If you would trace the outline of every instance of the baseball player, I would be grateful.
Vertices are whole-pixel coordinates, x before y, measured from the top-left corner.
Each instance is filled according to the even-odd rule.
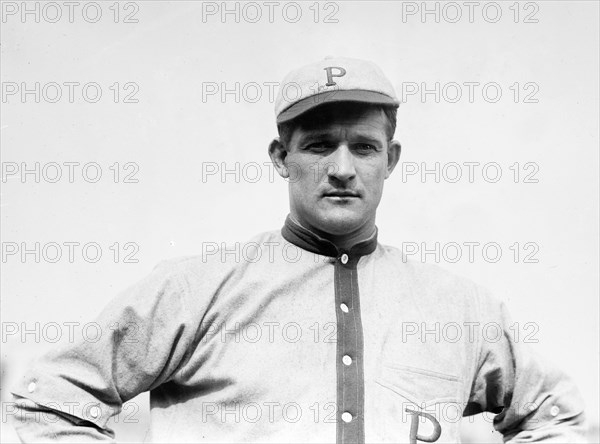
[[[269,145],[269,154],[279,174],[288,180],[290,212],[280,230],[262,233],[236,250],[223,249],[159,264],[150,275],[115,298],[97,319],[104,333],[98,341],[74,344],[43,357],[12,390],[20,413],[14,418],[17,431],[23,441],[112,441],[115,435],[106,425],[110,417],[119,413],[124,403],[143,392],[150,391],[151,425],[149,440],[161,442],[458,443],[460,418],[482,412],[494,412],[494,426],[508,442],[584,442],[584,416],[581,398],[570,380],[513,339],[505,306],[479,286],[434,266],[408,260],[398,249],[378,244],[375,219],[384,184],[399,160],[401,145],[393,139],[398,103],[393,86],[378,67],[371,62],[347,58],[329,58],[294,70],[283,80],[275,106],[279,136]]]

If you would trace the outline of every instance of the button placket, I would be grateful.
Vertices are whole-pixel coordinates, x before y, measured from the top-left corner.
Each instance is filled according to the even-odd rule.
[[[364,423],[364,371],[363,364],[364,350],[358,281],[357,264],[361,257],[373,253],[377,247],[377,229],[366,239],[353,245],[350,250],[341,250],[332,242],[317,235],[301,226],[289,214],[281,233],[285,240],[313,253],[329,257],[329,262],[334,268],[335,310],[337,325],[336,365],[337,387],[337,414],[336,437],[337,443],[356,443],[361,444],[365,442]],[[343,361],[344,356],[349,356],[352,360],[348,366]]]
[[[338,323],[337,344],[337,396],[338,410],[337,443],[364,443],[364,378],[362,358],[363,354],[363,337],[358,289],[357,268],[358,258],[349,257],[347,253],[340,254],[335,264],[335,294],[336,304],[340,309],[335,311]]]

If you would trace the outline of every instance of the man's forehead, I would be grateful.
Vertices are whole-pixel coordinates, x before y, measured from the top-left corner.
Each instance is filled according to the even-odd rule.
[[[321,123],[310,127],[298,128],[294,133],[292,139],[300,143],[317,139],[328,140],[357,139],[367,141],[378,141],[386,139],[385,120],[376,118],[371,120],[353,120],[343,119]]]
[[[363,135],[376,136],[386,131],[383,125],[374,125],[369,123],[345,124],[342,122],[337,122],[322,127],[304,128],[299,132],[302,137],[334,137],[344,135]]]
[[[351,113],[343,112],[328,112],[325,114],[316,114],[310,118],[303,119],[298,126],[303,132],[331,134],[341,131],[364,132],[377,132],[385,129],[387,122],[385,114],[382,109],[364,109],[359,111],[355,111]]]

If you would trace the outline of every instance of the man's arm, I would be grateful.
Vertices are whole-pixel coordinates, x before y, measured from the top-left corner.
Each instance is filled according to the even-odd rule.
[[[111,302],[96,321],[102,330],[100,336],[62,348],[44,356],[23,377],[12,391],[15,396],[15,427],[21,439],[27,442],[40,441],[111,441],[115,434],[106,425],[110,417],[120,412],[124,402],[169,380],[184,361],[196,340],[203,303],[190,300],[188,283],[174,268],[173,264],[161,264],[146,278],[121,294]]]
[[[494,419],[494,426],[504,437],[505,442],[515,443],[524,442],[586,443],[586,427],[581,396],[572,381],[563,373],[533,353],[533,351],[514,336],[505,306],[490,298],[482,301],[482,314],[486,322],[495,322],[502,328],[503,336],[498,341],[483,338],[480,349],[479,366],[473,385],[469,403],[464,415],[474,414],[485,411],[497,413]]]
[[[14,403],[17,411],[13,416],[13,423],[21,441],[26,443],[33,442],[74,442],[78,443],[93,442],[115,442],[113,431],[107,428],[101,429],[93,423],[71,415],[37,404],[29,399],[14,395]]]

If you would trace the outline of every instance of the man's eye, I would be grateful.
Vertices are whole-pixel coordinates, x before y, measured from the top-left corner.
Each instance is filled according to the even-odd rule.
[[[373,151],[377,151],[377,149],[374,145],[363,143],[359,143],[354,145],[354,148],[359,152],[363,153],[367,153]]]
[[[316,142],[308,145],[306,148],[308,150],[319,153],[325,152],[333,148],[333,146],[331,143],[323,142]]]

